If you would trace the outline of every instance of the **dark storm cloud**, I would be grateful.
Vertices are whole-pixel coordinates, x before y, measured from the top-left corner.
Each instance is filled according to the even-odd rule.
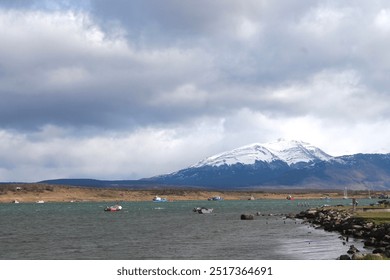
[[[0,1],[0,178],[35,178],[41,176],[52,166],[58,176],[105,174],[109,177],[124,176],[130,173],[141,177],[175,169],[198,160],[200,154],[205,156],[251,142],[272,140],[277,137],[296,138],[327,146],[336,137],[353,150],[371,147],[373,131],[383,131],[376,146],[387,147],[390,97],[388,93],[390,65],[390,4],[386,1],[254,1],[181,1],[177,0],[157,1],[102,1],[65,1]],[[107,174],[104,164],[99,165],[95,157],[109,161],[113,167]],[[156,164],[151,171],[149,156]],[[135,155],[132,161],[124,155]],[[61,154],[61,160],[56,160],[56,154]],[[43,166],[38,172],[34,166]],[[17,170],[11,166],[24,166]],[[178,155],[187,154],[184,160]]]
[[[38,127],[48,124],[71,126],[124,127],[128,128],[150,124],[180,122],[207,115],[222,116],[246,108],[273,115],[304,115],[317,113],[303,103],[313,105],[313,101],[301,99],[327,94],[322,91],[304,95],[293,94],[296,98],[280,97],[280,90],[308,88],[320,77],[345,77],[344,72],[355,73],[367,91],[382,91],[389,83],[381,73],[386,69],[388,56],[383,44],[387,39],[379,32],[386,32],[386,13],[386,7],[371,5],[366,9],[348,2],[296,1],[285,3],[278,1],[239,1],[187,2],[173,1],[89,1],[90,12],[80,11],[74,2],[60,1],[56,7],[74,7],[76,11],[56,9],[52,11],[26,10],[14,11],[12,16],[3,9],[2,15],[5,44],[0,47],[1,89],[3,100],[0,116],[2,127]],[[369,36],[379,54],[373,50],[374,46],[363,39]],[[376,29],[375,19],[381,26]],[[28,2],[31,7],[37,3]]]
[[[210,67],[204,56],[195,50],[183,50],[171,48],[144,50],[134,48],[123,39],[111,39],[83,14],[74,14],[70,13],[49,15],[41,12],[24,12],[3,13],[5,37],[6,43],[0,47],[2,60],[0,66],[2,70],[0,90],[4,101],[1,106],[1,122],[3,126],[38,127],[46,123],[61,125],[71,125],[114,126],[130,123],[138,123],[165,121],[161,119],[160,105],[152,102],[159,94],[172,91],[183,83],[202,83]],[[23,29],[29,24],[28,31]],[[15,49],[15,44],[21,47]]]
[[[201,47],[204,51],[213,55],[217,65],[216,70],[223,74],[220,78],[225,78],[230,81],[242,81],[246,83],[276,84],[289,80],[300,80],[313,73],[329,68],[342,70],[349,68],[365,71],[365,66],[376,65],[380,60],[369,48],[385,46],[384,42],[374,25],[375,18],[390,7],[382,1],[374,1],[369,4],[363,1],[326,1],[244,1],[199,1],[187,2],[171,0],[173,1],[118,1],[115,6],[105,1],[93,1],[91,5],[96,16],[106,22],[115,20],[124,26],[130,39],[142,45],[184,46],[195,45]],[[244,29],[247,23],[247,29],[258,28],[258,32]],[[371,79],[378,80],[374,77],[367,77],[369,83]]]

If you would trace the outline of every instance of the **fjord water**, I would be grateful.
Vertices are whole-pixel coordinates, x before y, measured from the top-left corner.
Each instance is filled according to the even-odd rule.
[[[122,212],[103,212],[106,203],[38,203],[0,204],[0,259],[31,259],[35,260],[66,259],[99,259],[103,260],[120,259],[261,259],[277,260],[335,259],[349,249],[348,244],[363,250],[361,241],[351,241],[345,246],[339,238],[339,234],[326,232],[303,224],[298,220],[286,219],[280,214],[297,213],[309,207],[298,206],[303,203],[318,206],[325,202],[321,200],[290,201],[286,200],[260,200],[250,201],[182,201],[161,203],[147,202],[122,202]],[[192,209],[198,206],[212,207],[215,211],[211,214],[195,214]],[[262,213],[253,220],[239,220],[242,213]],[[327,204],[341,204],[347,201],[333,200]]]

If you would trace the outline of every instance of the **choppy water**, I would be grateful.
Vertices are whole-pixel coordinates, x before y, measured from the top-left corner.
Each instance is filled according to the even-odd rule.
[[[316,229],[275,214],[288,213],[296,213],[308,208],[297,206],[303,201],[273,200],[257,200],[253,201],[182,201],[162,203],[146,202],[122,202],[122,212],[104,212],[103,210],[107,203],[43,203],[0,204],[0,259],[31,259],[35,260],[64,259],[199,259],[261,259],[278,260],[335,259],[349,249],[339,238],[339,234]],[[195,206],[214,207],[214,213],[202,215],[191,212]],[[257,216],[251,221],[240,221],[240,214],[261,212],[265,216]],[[312,206],[322,205],[325,201],[317,200],[304,200]],[[362,241],[350,241],[348,245],[353,244],[362,250]],[[347,202],[334,200],[327,204],[341,204]],[[359,201],[363,205],[372,201]]]

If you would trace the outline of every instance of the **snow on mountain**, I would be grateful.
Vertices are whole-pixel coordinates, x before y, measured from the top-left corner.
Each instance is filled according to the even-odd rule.
[[[329,161],[335,158],[327,154],[317,147],[301,141],[278,139],[277,141],[268,143],[261,144],[257,143],[245,146],[229,151],[218,154],[205,159],[192,166],[190,166],[195,168],[205,166],[211,166],[232,165],[239,163],[248,165],[253,164],[257,161],[262,161],[268,163],[279,160],[285,162],[289,165],[291,165],[302,162],[306,163],[316,161]]]

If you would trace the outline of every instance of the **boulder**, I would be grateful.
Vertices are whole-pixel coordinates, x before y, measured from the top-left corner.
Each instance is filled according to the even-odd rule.
[[[366,222],[368,223],[365,223],[363,227],[365,228],[363,229],[370,230],[374,227],[374,224],[371,222]]]
[[[360,230],[364,227],[363,226],[355,224],[353,226],[352,224],[352,229],[359,230]]]
[[[359,250],[353,245],[351,245],[349,250],[346,252],[349,254],[353,254],[359,252]]]
[[[365,256],[365,255],[359,252],[357,252],[352,255],[352,260],[363,260]]]
[[[372,253],[375,254],[384,254],[385,252],[385,248],[377,248],[375,249],[374,249]]]
[[[254,220],[254,215],[252,214],[242,214],[241,216],[241,220]]]
[[[339,260],[351,260],[351,258],[347,255],[341,255],[339,258]]]
[[[366,240],[365,239],[364,245],[368,247],[374,247],[376,243],[376,239],[374,238],[370,238]]]
[[[316,217],[317,213],[317,210],[313,209],[309,209],[311,210],[307,210],[305,213],[305,216],[308,218],[312,218]]]

